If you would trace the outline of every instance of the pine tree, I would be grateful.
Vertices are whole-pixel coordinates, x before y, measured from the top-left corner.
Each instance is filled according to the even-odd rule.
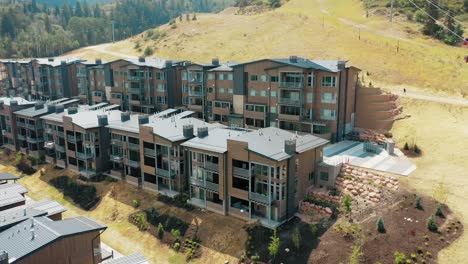
[[[31,5],[32,12],[35,13],[39,11],[39,8],[37,6],[36,0],[32,0]]]
[[[416,197],[415,202],[415,208],[420,209],[422,209],[421,199],[420,197]]]
[[[435,5],[438,5],[438,0],[429,0],[426,4],[425,9],[426,13],[428,13],[430,17],[427,17],[426,22],[425,20],[424,26],[422,30],[423,34],[428,35],[434,35],[438,29],[439,28],[434,19],[437,20],[439,17],[439,12]]]
[[[444,23],[447,28],[452,31],[456,30],[455,29],[455,22],[453,18],[450,13],[450,11],[448,11],[448,12],[445,19],[445,23]],[[447,32],[450,34],[453,34],[449,32]]]
[[[83,15],[83,11],[81,6],[80,1],[76,1],[75,9],[74,12],[74,16],[78,17],[82,17]]]
[[[93,12],[93,16],[96,18],[100,18],[102,15],[101,10],[99,6],[100,5],[95,5],[94,11]]]
[[[58,6],[55,6],[54,15],[56,17],[58,17],[60,14],[60,10]]]
[[[86,0],[85,0],[83,4],[83,13],[84,17],[89,17],[91,16],[91,12],[88,4]]]
[[[377,230],[381,233],[385,233],[386,230],[385,227],[383,219],[380,217],[379,216],[377,223]]]
[[[50,20],[48,15],[45,15],[45,22],[44,20],[45,25],[45,29],[47,33],[51,33],[52,32],[52,28]]]
[[[436,216],[432,215],[427,219],[427,226],[428,230],[433,231],[431,232],[436,232],[438,231],[438,227],[436,221],[435,222],[435,217]]]

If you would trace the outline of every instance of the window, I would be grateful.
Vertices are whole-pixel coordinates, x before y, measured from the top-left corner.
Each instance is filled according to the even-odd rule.
[[[313,87],[314,81],[314,75],[313,73],[309,73],[307,76],[308,85],[309,87]]]
[[[313,109],[306,109],[305,114],[306,112],[306,119],[309,120],[313,120]]]
[[[233,94],[233,89],[232,88],[228,88],[228,94]]]
[[[233,74],[228,74],[227,77],[228,80],[233,80]]]
[[[250,92],[250,96],[256,96],[256,90],[255,89],[251,89]]]
[[[165,87],[164,84],[157,84],[157,91],[160,92],[164,92],[165,91]]]
[[[187,72],[183,72],[182,75],[182,80],[187,80]]]
[[[336,95],[333,93],[323,93],[322,95],[321,102],[324,103],[336,103]]]
[[[270,93],[271,97],[272,97],[276,98],[277,96],[277,92],[275,91],[271,91]]]
[[[326,120],[335,120],[336,118],[336,112],[335,110],[325,109],[321,109],[320,116],[321,119]]]
[[[165,75],[164,77],[164,72],[156,72],[156,79],[159,80],[164,80],[165,78],[164,79]]]
[[[116,93],[112,93],[111,96],[111,98],[116,99],[121,99],[121,94]]]
[[[214,74],[213,73],[209,73],[207,77],[209,81],[210,80],[214,80]]]
[[[218,80],[224,80],[224,74],[218,74]]]
[[[224,88],[219,88],[219,92],[220,94],[224,94],[225,90]]]
[[[208,88],[208,93],[213,93],[214,89],[211,87]]]
[[[265,75],[261,75],[261,80],[262,82],[266,82],[267,80],[267,76]]]
[[[266,91],[261,91],[261,95],[262,97],[266,97]]]
[[[328,172],[320,172],[320,180],[322,181],[326,181],[328,182],[329,177]]]
[[[270,82],[278,82],[279,78],[278,76],[270,76]]]
[[[314,94],[312,93],[307,93],[306,97],[307,95],[307,103],[313,103],[314,99]]]
[[[271,108],[270,106],[270,112],[273,113],[277,113],[277,108],[272,106]]]
[[[258,80],[258,76],[256,75],[251,75],[250,77],[250,81],[257,81]]]
[[[336,77],[332,76],[324,76],[322,79],[322,86],[327,87],[335,87],[336,85]]]

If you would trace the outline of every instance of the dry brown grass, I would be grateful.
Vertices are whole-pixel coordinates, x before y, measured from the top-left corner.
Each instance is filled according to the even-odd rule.
[[[401,149],[405,142],[418,144],[424,152],[423,156],[411,160],[419,167],[407,178],[401,180],[404,184],[418,191],[435,197],[448,205],[467,227],[468,223],[468,205],[466,201],[468,193],[468,164],[467,159],[468,139],[468,108],[446,105],[430,102],[406,99],[401,99],[405,113],[412,115],[410,119],[399,121],[394,126],[393,133]],[[468,252],[466,248],[468,244],[468,236],[465,231],[462,237],[439,254],[439,263],[465,263],[468,258]]]
[[[392,24],[380,17],[372,16],[366,19],[364,10],[361,5],[361,1],[353,0],[291,0],[277,10],[249,16],[226,14],[197,14],[197,21],[176,23],[177,27],[172,30],[168,24],[158,28],[168,34],[161,40],[144,42],[143,33],[131,39],[116,43],[104,49],[114,54],[109,54],[98,49],[83,49],[75,51],[73,55],[93,59],[101,54],[110,58],[117,52],[127,55],[142,55],[134,49],[135,42],[140,40],[143,51],[146,45],[154,48],[154,56],[177,59],[190,59],[194,61],[208,61],[217,56],[223,61],[244,61],[267,57],[280,57],[297,55],[320,59],[347,59],[352,64],[371,74],[365,81],[381,85],[407,85],[433,92],[464,96],[468,96],[468,68],[463,61],[463,56],[468,54],[468,49],[461,47],[451,47],[420,35],[417,24],[398,21]],[[358,27],[362,28],[360,41]],[[400,52],[395,51],[399,42]]]

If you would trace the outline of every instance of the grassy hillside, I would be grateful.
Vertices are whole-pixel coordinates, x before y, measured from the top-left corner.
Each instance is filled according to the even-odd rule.
[[[164,25],[156,30],[165,33],[163,37],[151,39],[142,34],[118,43],[78,50],[68,55],[93,59],[99,57],[110,59],[120,56],[140,56],[148,45],[154,50],[153,56],[177,59],[188,58],[194,61],[207,61],[216,56],[223,61],[242,61],[267,57],[276,57],[297,55],[320,59],[347,59],[349,63],[363,69],[364,81],[379,85],[394,86],[426,90],[435,93],[443,93],[468,97],[468,64],[464,64],[463,57],[468,54],[468,47],[451,47],[421,35],[418,30],[419,24],[412,23],[398,20],[392,24],[379,15],[366,18],[366,12],[360,0],[291,0],[278,9],[255,15],[235,15],[235,10],[227,10],[219,14],[199,14],[196,21],[176,21],[176,26]],[[140,45],[140,51],[134,48],[137,41]]]

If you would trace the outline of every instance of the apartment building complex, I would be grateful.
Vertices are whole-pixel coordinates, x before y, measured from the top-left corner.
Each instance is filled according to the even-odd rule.
[[[332,60],[313,60],[293,56],[282,59],[264,59],[241,63],[221,63],[217,58],[206,64],[187,61],[175,61],[156,58],[122,59],[105,63],[98,59],[93,62],[71,59],[67,60],[53,59],[36,59],[29,62],[32,74],[32,84],[29,89],[31,98],[46,100],[62,96],[80,97],[81,103],[94,104],[105,102],[121,105],[120,110],[150,114],[170,108],[182,108],[196,112],[196,117],[212,122],[218,122],[231,126],[257,129],[271,126],[302,133],[309,133],[334,141],[339,141],[354,128],[358,77],[359,69],[346,65],[346,61]],[[13,62],[6,60],[0,62],[0,69],[10,69]],[[3,73],[10,77],[10,70]]]
[[[187,148],[188,172],[190,201],[193,205],[226,215],[231,215],[245,219],[253,219],[258,220],[265,226],[273,228],[292,217],[296,211],[300,200],[305,197],[308,187],[317,183],[315,176],[317,168],[323,157],[322,148],[329,142],[324,139],[310,135],[302,136],[274,127],[255,130],[240,130],[221,128],[210,131],[202,131],[194,138],[181,145]]]
[[[0,130],[1,134],[0,139],[0,143],[7,148],[14,151],[18,150],[19,144],[17,133],[18,129],[16,117],[14,113],[17,111],[34,106],[34,103],[20,97],[2,97],[0,100]]]

